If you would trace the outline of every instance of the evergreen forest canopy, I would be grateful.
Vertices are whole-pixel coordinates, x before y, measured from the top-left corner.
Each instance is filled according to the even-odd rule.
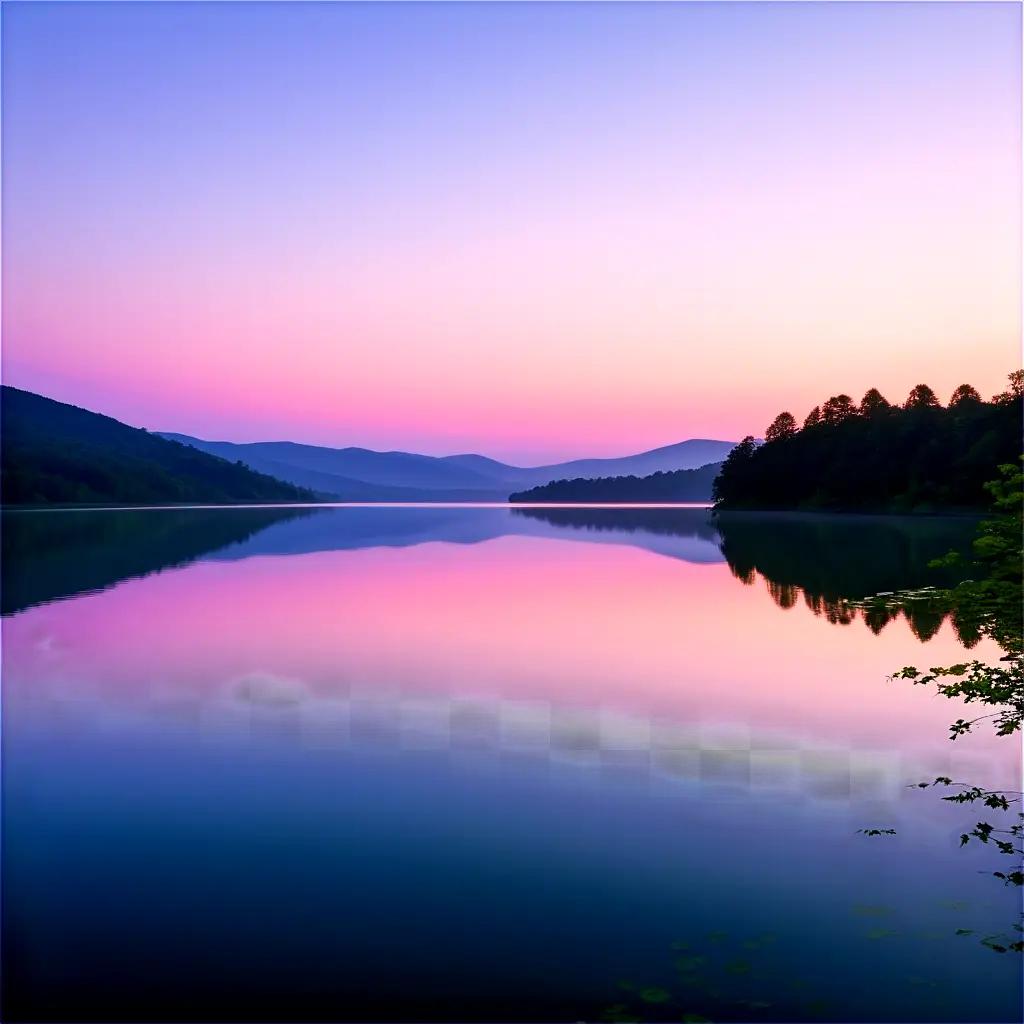
[[[722,466],[719,461],[696,469],[657,472],[643,477],[632,475],[591,479],[583,478],[556,481],[510,494],[509,499],[512,503],[549,502],[587,503],[602,502],[616,503],[707,502],[711,497],[713,483]]]
[[[1024,370],[1011,373],[1008,389],[985,402],[969,384],[957,388],[944,408],[928,385],[917,385],[902,405],[892,405],[872,387],[858,403],[843,393],[812,409],[800,426],[790,412],[781,412],[766,430],[763,444],[749,436],[733,449],[723,464],[713,490],[716,509],[804,509],[907,512],[946,509],[976,510],[988,507],[990,499],[985,487],[1000,464],[1014,463],[1021,451],[1021,422]]]
[[[91,503],[288,502],[313,500],[312,492],[201,451],[124,424],[112,418],[4,385],[0,391],[0,418],[2,422],[2,502],[7,505],[63,503]]]

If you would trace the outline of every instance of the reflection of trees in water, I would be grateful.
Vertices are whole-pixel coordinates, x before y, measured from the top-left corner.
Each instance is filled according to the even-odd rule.
[[[718,541],[718,531],[712,521],[708,508],[592,508],[518,507],[511,510],[513,515],[546,522],[552,525],[597,532],[616,531],[631,533],[646,533],[663,536],[693,537],[710,541]]]
[[[855,607],[855,602],[879,592],[954,585],[962,578],[962,570],[929,568],[929,563],[952,550],[968,551],[977,521],[970,517],[912,517],[793,513],[721,513],[711,519],[705,509],[545,508],[514,508],[512,514],[582,531],[616,531],[634,534],[642,545],[642,535],[693,537],[717,542],[735,578],[751,586],[763,579],[775,604],[786,611],[803,602],[813,613],[839,626],[860,620],[876,635],[895,619],[904,619],[917,639],[928,641],[948,619],[967,648],[977,643],[977,629],[938,598],[924,595],[900,610]]]
[[[31,606],[82,593],[104,590],[122,580],[145,576],[168,568],[185,565],[201,557],[247,539],[274,523],[315,513],[315,509],[289,507],[239,508],[85,509],[4,512],[2,539],[2,613],[8,615]]]
[[[996,663],[975,660],[922,670],[908,665],[894,672],[892,677],[935,688],[936,693],[967,705],[981,705],[982,714],[972,709],[949,725],[950,740],[970,734],[979,723],[991,724],[997,736],[1018,737],[1024,722],[1024,604],[1022,596],[1024,517],[1024,475],[1018,465],[1008,464],[999,467],[1000,477],[986,485],[994,500],[992,517],[978,523],[978,534],[973,543],[973,577],[929,596],[938,614],[950,607],[958,630],[994,640],[1003,653]],[[1019,811],[1023,796],[1021,791],[994,789],[942,775],[915,785],[924,790],[939,787],[948,791],[942,800],[1013,815],[995,822],[979,821],[971,831],[960,834],[960,845],[980,844],[1013,859],[1010,865],[991,873],[1006,886],[1024,887],[1024,812]],[[1024,953],[1024,911],[1019,902],[1012,930],[980,937],[981,944],[998,953]],[[891,609],[913,608],[921,599],[921,591],[880,594],[859,604],[866,608],[878,605]],[[862,831],[869,836],[892,835],[896,830],[873,827]],[[947,565],[963,565],[963,559],[954,552],[943,561]]]
[[[948,619],[962,642],[969,647],[978,642],[977,630],[938,596],[929,596],[926,591],[900,609],[855,607],[855,603],[867,596],[881,592],[954,584],[962,577],[962,570],[930,568],[928,563],[952,550],[968,551],[975,524],[973,519],[734,513],[717,516],[721,548],[733,575],[745,585],[754,585],[762,578],[773,601],[785,611],[802,601],[815,614],[836,625],[849,625],[859,619],[876,635],[897,617],[905,620],[916,638],[927,642]]]
[[[816,615],[824,618],[833,625],[848,625],[860,619],[876,636],[893,620],[904,619],[915,637],[923,642],[930,640],[948,619],[961,643],[968,648],[973,647],[979,640],[977,631],[971,623],[966,622],[940,598],[922,599],[907,607],[894,611],[878,607],[863,608],[851,605],[850,598],[833,598],[811,592],[791,583],[780,583],[764,577],[766,588],[776,605],[784,610],[792,609],[801,598],[806,606]],[[752,571],[744,575],[733,573],[746,585],[755,585],[759,575]]]

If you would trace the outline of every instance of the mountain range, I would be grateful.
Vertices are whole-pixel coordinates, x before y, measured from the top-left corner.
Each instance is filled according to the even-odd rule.
[[[187,445],[316,492],[337,501],[506,501],[510,493],[569,478],[591,479],[616,476],[640,476],[685,469],[694,469],[723,461],[734,442],[703,439],[693,439],[626,457],[578,460],[534,467],[517,467],[475,453],[438,457],[397,451],[379,452],[357,447],[334,448],[285,442],[236,443],[204,440],[180,434],[164,433],[159,436]]]
[[[243,443],[209,441],[178,433],[158,433],[132,427],[104,415],[4,385],[1,391],[3,504],[251,502],[342,501],[432,502],[506,501],[510,493],[564,479],[657,474],[718,464],[733,447],[732,442],[696,439],[621,458],[587,459],[534,467],[518,467],[474,453],[440,457],[398,451],[380,452],[355,447],[335,448],[281,441]]]

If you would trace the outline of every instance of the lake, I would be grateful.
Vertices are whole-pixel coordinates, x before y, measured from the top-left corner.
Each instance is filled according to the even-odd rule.
[[[903,666],[950,664],[965,657],[954,624],[932,609],[886,621],[851,610],[845,599],[945,580],[926,562],[971,540],[971,520],[734,514],[715,526],[705,509],[273,508],[8,512],[3,521],[3,946],[6,1020],[387,1021],[1020,1021],[1021,958],[994,952],[978,940],[1009,930],[1020,898],[991,877],[1001,858],[957,838],[979,815],[909,785],[941,774],[997,787],[1020,780],[1019,744],[985,733],[949,742],[958,705],[886,675]],[[864,837],[864,827],[896,828],[896,836]]]

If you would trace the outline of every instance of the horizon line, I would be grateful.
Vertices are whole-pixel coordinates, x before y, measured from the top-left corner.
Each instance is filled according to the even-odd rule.
[[[532,470],[589,461],[611,461],[642,456],[689,443],[708,443],[737,445],[738,441],[726,438],[691,437],[619,455],[584,455],[531,464],[515,463],[476,451],[457,451],[443,455],[432,454],[410,448],[377,449],[361,445],[341,445],[296,441],[285,438],[249,441],[237,441],[220,438],[214,439],[203,437],[180,430],[166,430],[135,425],[108,413],[5,382],[0,377],[0,387],[8,387],[59,404],[77,408],[92,414],[106,417],[133,429],[140,429],[159,436],[174,435],[212,444],[251,445],[262,444],[289,444],[301,447],[321,448],[336,451],[362,451],[380,455],[407,455],[437,459],[450,459],[464,457],[486,458],[512,469]]]

